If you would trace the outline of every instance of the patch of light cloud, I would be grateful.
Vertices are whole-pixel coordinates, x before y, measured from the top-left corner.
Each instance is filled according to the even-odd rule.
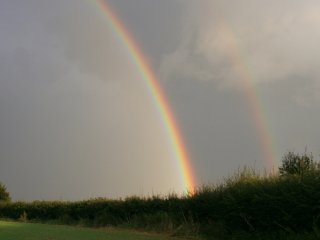
[[[180,45],[172,52],[163,57],[163,61],[159,74],[166,80],[175,79],[176,75],[184,76],[189,79],[211,81],[215,82],[219,87],[234,87],[239,81],[239,76],[236,65],[240,64],[249,70],[255,85],[264,82],[289,80],[293,78],[300,78],[307,85],[313,85],[312,95],[318,100],[318,92],[317,81],[320,71],[318,64],[320,60],[320,55],[317,49],[320,38],[320,18],[319,14],[320,8],[320,3],[316,1],[301,2],[297,1],[270,1],[266,2],[254,1],[230,1],[226,2],[216,1],[186,1],[189,7],[185,15],[184,37]],[[301,104],[302,102],[303,94],[296,97]],[[233,60],[231,55],[237,56],[237,61]]]

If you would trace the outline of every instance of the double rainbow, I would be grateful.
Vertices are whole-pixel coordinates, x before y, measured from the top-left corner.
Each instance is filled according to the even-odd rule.
[[[194,193],[196,185],[196,183],[190,160],[181,134],[173,113],[162,89],[151,67],[148,63],[145,57],[132,36],[105,0],[95,0],[96,4],[106,18],[121,42],[127,48],[128,52],[137,68],[140,72],[143,79],[150,92],[155,103],[162,117],[163,122],[175,154],[176,159],[180,166],[182,179],[186,188],[189,193]],[[249,107],[257,129],[264,158],[270,168],[275,164],[276,157],[270,136],[267,130],[267,124],[263,112],[263,108],[253,82],[253,78],[248,66],[244,60],[244,56],[240,50],[236,37],[229,26],[221,19],[220,25],[228,39],[229,50],[228,54],[231,61],[237,70],[243,87],[244,93],[247,98]]]
[[[97,0],[98,7],[102,10],[105,16],[120,40],[127,49],[138,70],[139,70],[144,81],[147,86],[160,113],[172,146],[174,151],[175,156],[180,166],[182,179],[187,191],[192,194],[195,191],[196,183],[189,157],[181,134],[173,113],[162,89],[151,67],[146,60],[142,52],[135,41],[133,37],[128,31],[120,20],[114,13],[114,12],[106,1],[102,0]]]

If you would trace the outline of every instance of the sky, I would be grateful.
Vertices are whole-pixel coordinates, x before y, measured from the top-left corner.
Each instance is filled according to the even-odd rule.
[[[78,200],[98,197],[117,198],[132,195],[151,195],[185,191],[184,183],[181,179],[181,168],[174,157],[173,150],[160,115],[140,73],[123,43],[117,35],[102,10],[94,0],[2,0],[0,10],[0,181],[6,185],[14,200]],[[163,89],[178,123],[198,185],[215,183],[231,175],[246,164],[261,171],[277,168],[284,154],[289,151],[303,153],[306,149],[319,159],[320,151],[320,136],[318,131],[320,119],[320,53],[317,49],[320,41],[320,1],[276,0],[265,1],[247,0],[239,1],[195,0],[108,0],[108,3],[136,41]]]

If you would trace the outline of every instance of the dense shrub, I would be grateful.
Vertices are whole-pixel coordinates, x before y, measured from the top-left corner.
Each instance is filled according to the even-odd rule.
[[[279,171],[281,175],[302,175],[307,174],[313,171],[319,170],[319,163],[315,162],[312,153],[309,153],[305,152],[304,154],[300,154],[289,151],[288,153],[283,156],[282,160],[282,164],[279,168]]]
[[[10,195],[8,191],[7,190],[6,186],[0,182],[0,202],[7,202],[11,201]]]

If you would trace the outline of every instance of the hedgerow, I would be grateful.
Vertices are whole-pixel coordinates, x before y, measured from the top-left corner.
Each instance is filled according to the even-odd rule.
[[[200,187],[193,195],[179,196],[172,194],[167,196],[137,197],[136,196],[124,199],[113,200],[101,198],[75,202],[52,201],[18,202],[12,202],[0,203],[0,217],[17,220],[25,218],[30,221],[51,222],[65,224],[81,224],[94,227],[109,226],[120,226],[159,231],[165,231],[177,235],[191,235],[198,234],[209,237],[218,236],[222,239],[232,236],[241,236],[246,233],[253,237],[262,234],[272,234],[276,240],[282,234],[297,235],[306,232],[320,237],[320,172],[318,168],[313,168],[309,171],[304,171],[303,175],[295,174],[276,174],[262,176],[247,168],[218,185]]]

